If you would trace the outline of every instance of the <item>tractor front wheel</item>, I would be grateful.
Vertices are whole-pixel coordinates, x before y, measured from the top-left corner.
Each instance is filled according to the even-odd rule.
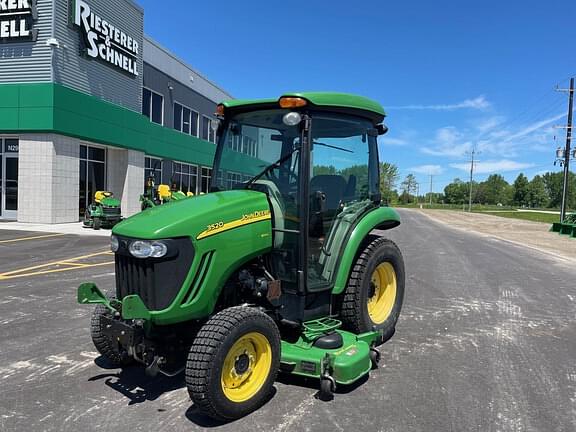
[[[403,302],[405,279],[404,266],[402,254],[396,244],[390,240],[380,237],[370,237],[358,257],[350,275],[348,283],[342,299],[340,313],[344,326],[355,333],[361,333],[376,330],[382,332],[382,342],[386,341],[393,335]]]
[[[280,335],[275,322],[267,315],[258,309],[242,306],[226,309],[213,316],[203,325],[190,348],[186,369],[186,383],[191,399],[203,413],[217,420],[228,421],[239,418],[255,410],[264,404],[271,393],[280,363]]]
[[[115,367],[121,367],[126,366],[133,362],[133,359],[128,355],[127,351],[122,348],[117,341],[105,334],[104,325],[101,318],[105,315],[110,315],[111,313],[104,305],[97,305],[93,313],[91,321],[91,335],[93,343],[98,352],[106,359],[110,366]]]

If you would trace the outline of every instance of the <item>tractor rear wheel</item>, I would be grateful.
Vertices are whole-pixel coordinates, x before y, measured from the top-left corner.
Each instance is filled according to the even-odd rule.
[[[340,314],[344,327],[356,333],[362,333],[375,330],[382,331],[382,342],[386,341],[393,335],[403,302],[405,279],[404,265],[402,255],[396,244],[390,240],[380,237],[369,237],[364,248],[360,253],[352,269],[347,286],[342,298]]]
[[[104,333],[104,325],[101,319],[102,316],[112,314],[104,305],[97,305],[94,310],[91,321],[91,335],[93,343],[98,352],[106,359],[110,366],[115,367],[121,367],[126,366],[133,362],[133,360],[124,349],[121,348],[117,341],[114,340]]]
[[[255,410],[264,404],[271,393],[280,363],[280,335],[275,322],[266,314],[255,308],[241,306],[226,309],[213,316],[203,325],[190,348],[186,369],[186,383],[191,399],[203,413],[217,420],[228,421],[239,418]]]

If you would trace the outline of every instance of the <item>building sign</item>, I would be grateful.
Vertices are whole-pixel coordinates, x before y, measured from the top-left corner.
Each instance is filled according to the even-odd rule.
[[[37,17],[36,0],[0,0],[0,43],[10,42],[35,41],[37,37],[37,30],[33,28],[33,24]]]
[[[74,24],[79,27],[81,32],[84,37],[86,55],[91,58],[98,59],[131,75],[135,76],[139,75],[138,68],[139,46],[138,42],[131,36],[102,17],[92,12],[91,7],[85,2],[81,0],[76,0],[74,12]]]

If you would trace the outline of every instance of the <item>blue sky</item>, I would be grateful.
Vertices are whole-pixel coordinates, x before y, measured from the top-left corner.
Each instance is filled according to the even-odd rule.
[[[381,159],[398,164],[403,177],[412,171],[427,190],[430,174],[434,174],[434,190],[439,191],[455,177],[468,178],[467,153],[474,145],[479,150],[476,180],[482,180],[492,173],[501,173],[511,182],[522,171],[530,178],[539,173],[560,168],[553,166],[555,148],[564,143],[565,131],[553,128],[566,122],[567,94],[554,91],[555,86],[567,87],[569,77],[576,74],[576,57],[573,45],[576,34],[576,2],[571,0],[487,0],[480,2],[456,0],[414,0],[410,2],[371,1],[229,1],[212,2],[139,0],[145,11],[145,32],[236,97],[275,97],[286,91],[338,91],[362,94],[379,101],[389,113],[386,122],[391,131],[381,139]]]

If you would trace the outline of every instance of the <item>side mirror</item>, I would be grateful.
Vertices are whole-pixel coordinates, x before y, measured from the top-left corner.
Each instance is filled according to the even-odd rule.
[[[378,134],[379,135],[383,135],[387,133],[388,131],[388,127],[383,124],[380,124],[376,126],[376,127]]]

